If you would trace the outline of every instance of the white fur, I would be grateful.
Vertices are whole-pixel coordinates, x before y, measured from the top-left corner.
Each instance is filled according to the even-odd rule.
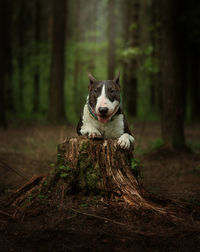
[[[103,123],[96,120],[91,116],[87,106],[87,103],[84,107],[83,116],[82,120],[83,124],[80,131],[82,135],[86,135],[90,138],[102,138],[106,139],[111,138],[119,138],[118,143],[118,144],[121,148],[128,149],[130,148],[131,143],[134,143],[134,138],[130,135],[126,133],[124,133],[124,127],[123,114],[116,115],[113,119],[114,120],[107,122],[109,123]]]
[[[111,102],[106,96],[105,89],[105,83],[102,88],[101,94],[97,99],[97,101],[95,109],[96,114],[99,114],[99,107],[107,107],[108,109],[108,113],[107,113],[108,115],[112,114],[115,109],[119,104],[119,102],[115,100],[116,101]]]
[[[130,135],[128,133],[124,133],[123,136],[122,134],[118,140],[118,144],[121,148],[128,149],[130,148],[132,142],[133,145],[134,143],[134,138]]]

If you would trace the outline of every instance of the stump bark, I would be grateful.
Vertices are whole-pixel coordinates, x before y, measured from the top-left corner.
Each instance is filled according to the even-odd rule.
[[[117,146],[117,140],[107,139],[109,140],[93,140],[82,137],[77,138],[67,138],[64,143],[60,144],[58,148],[57,162],[55,167],[50,174],[33,178],[33,179],[13,194],[7,206],[11,206],[20,209],[32,206],[34,199],[42,198],[57,199],[62,202],[65,195],[74,194],[78,194],[91,195],[98,194],[109,199],[115,198],[126,202],[135,208],[141,208],[153,211],[159,214],[171,216],[174,220],[178,219],[172,207],[173,204],[167,205],[165,201],[163,203],[152,200],[152,196],[146,191],[144,189],[138,180],[135,172],[132,166],[133,162],[133,150],[123,150]]]
[[[80,138],[72,138],[66,139],[66,141],[58,147],[58,157],[59,167],[64,171],[63,175],[66,179],[67,189],[68,192],[79,192],[87,194],[94,193],[99,193],[109,198],[111,197],[122,198],[131,205],[138,206],[143,205],[144,201],[143,197],[144,191],[134,174],[134,172],[131,168],[131,164],[133,157],[133,150],[124,150],[118,147],[117,146],[117,140],[91,140],[82,137]],[[73,175],[69,173],[73,173]]]

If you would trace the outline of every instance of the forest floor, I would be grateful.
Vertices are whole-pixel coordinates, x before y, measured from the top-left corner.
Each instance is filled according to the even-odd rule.
[[[103,251],[200,251],[200,124],[186,125],[186,141],[192,151],[166,152],[159,148],[161,144],[161,135],[159,123],[135,123],[133,133],[136,139],[135,158],[140,160],[142,177],[141,181],[145,189],[157,197],[178,201],[186,207],[188,215],[181,223],[173,223],[167,218],[162,218],[154,213],[132,209],[124,203],[113,200],[107,201],[97,197],[71,196],[66,199],[63,206],[50,204],[44,204],[42,208],[34,208],[18,220],[12,219],[4,209],[0,208],[0,251]],[[62,143],[66,137],[76,136],[75,129],[70,126],[39,126],[12,128],[0,131],[0,204],[2,205],[9,196],[33,176],[47,173],[52,169],[51,165],[56,159],[58,143]]]

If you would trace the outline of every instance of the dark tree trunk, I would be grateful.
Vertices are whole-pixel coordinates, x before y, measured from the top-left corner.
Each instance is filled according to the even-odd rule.
[[[126,96],[125,103],[125,108],[129,116],[136,116],[137,112],[137,97],[138,81],[137,72],[138,66],[137,61],[137,57],[133,56],[128,60],[129,61],[124,63],[123,69],[124,77],[123,82],[125,87],[123,91],[125,98]],[[128,40],[127,47],[135,48],[138,47],[139,43],[139,18],[140,4],[138,0],[130,1],[126,0],[128,1],[125,1],[125,16],[126,14],[125,20],[126,18],[125,27],[126,27],[124,36],[125,38],[125,42],[127,42]]]
[[[26,28],[25,26],[27,21],[25,17],[26,8],[26,4],[24,1],[20,1],[19,21],[19,25],[18,29],[19,37],[18,44],[19,42],[19,52],[18,56],[19,72],[19,103],[20,111],[23,112],[24,110],[24,56],[25,38]]]
[[[7,46],[6,53],[7,68],[6,89],[5,97],[6,101],[6,111],[13,114],[15,111],[14,99],[13,88],[13,75],[12,52],[12,44],[11,42],[13,38],[12,35],[13,32],[12,27],[12,16],[14,12],[13,11],[13,5],[12,1],[7,1],[8,8],[7,19],[7,23],[6,27],[7,33],[7,43],[6,41]]]
[[[64,100],[64,84],[65,62],[65,48],[66,26],[66,0],[62,0],[58,2],[55,0],[53,0],[52,8],[53,14],[53,32],[52,30],[53,36],[52,53],[51,72],[51,76],[49,98],[50,99],[49,106],[49,119],[54,122],[61,121],[65,119]]]
[[[181,81],[180,57],[179,44],[180,43],[178,33],[177,15],[179,6],[178,7],[178,3],[171,0],[162,0],[161,7],[162,26],[161,29],[161,71],[162,93],[162,136],[164,141],[167,146],[174,147],[184,147],[185,143],[184,136],[184,122],[183,99],[183,89]]]
[[[191,75],[191,80],[190,78],[191,84],[191,99],[190,97],[191,105],[191,119],[194,121],[200,121],[200,80],[200,65],[199,61],[200,53],[199,45],[192,45],[191,48],[191,58],[190,62],[191,68],[190,67]]]
[[[7,0],[2,0],[0,3],[0,24],[1,30],[0,28],[1,33],[0,46],[0,126],[6,127],[6,102],[5,98],[6,92],[6,79],[8,79],[8,74],[11,63],[11,59],[10,54],[11,50],[10,37],[10,28],[11,10],[10,8],[11,2]]]
[[[40,28],[41,24],[41,5],[40,0],[35,0],[34,4],[35,4],[35,25],[35,33],[34,31],[35,39],[35,56],[37,57],[39,54],[39,46],[41,30]],[[39,64],[38,59],[36,61],[34,76],[34,86],[33,105],[33,112],[37,113],[39,111],[40,97],[40,89],[39,85],[40,81]]]
[[[82,62],[80,60],[80,50],[77,48],[74,55],[75,59],[74,67],[73,80],[73,88],[72,86],[73,92],[73,103],[75,110],[76,114],[79,115],[80,113],[81,104],[80,103],[80,99],[77,99],[78,96],[81,96],[79,92],[79,81],[81,69]],[[81,0],[77,0],[76,2],[76,6],[75,15],[76,16],[75,23],[75,30],[74,28],[75,34],[75,40],[78,45],[81,42],[82,38],[81,19],[80,14],[81,16],[82,2]]]
[[[159,10],[160,12],[159,0],[153,0],[152,3],[151,7],[150,22],[151,26],[153,27],[150,34],[150,39],[153,47],[152,58],[153,62],[158,60],[160,57],[160,48],[158,34],[160,31],[157,25],[160,20]],[[160,78],[160,71],[156,72],[152,72],[150,75],[150,100],[151,108],[155,111],[159,111],[160,113],[161,107],[161,102],[160,104],[161,98]]]
[[[115,75],[115,48],[116,50],[115,39],[116,36],[115,31],[115,27],[116,23],[115,16],[115,0],[109,0],[108,3],[108,40],[108,79],[113,79]]]

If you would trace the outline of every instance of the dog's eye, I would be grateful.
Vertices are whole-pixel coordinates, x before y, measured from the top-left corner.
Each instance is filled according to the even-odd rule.
[[[110,89],[110,93],[114,93],[114,89]]]
[[[98,91],[97,87],[96,89],[95,87],[94,92],[97,93]]]

